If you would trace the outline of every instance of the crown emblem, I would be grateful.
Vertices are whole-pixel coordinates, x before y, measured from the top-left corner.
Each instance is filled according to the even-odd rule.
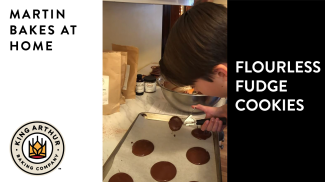
[[[45,158],[46,156],[46,149],[45,151],[46,144],[46,140],[43,145],[43,139],[41,139],[41,144],[38,140],[38,136],[37,135],[37,140],[34,144],[34,137],[32,140],[32,145],[29,140],[29,144],[30,148],[29,153],[29,157],[34,159],[38,159]]]

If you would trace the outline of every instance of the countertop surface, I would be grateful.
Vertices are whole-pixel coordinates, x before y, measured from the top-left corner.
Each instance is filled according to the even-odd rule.
[[[152,105],[156,99],[164,99],[164,98],[159,87],[157,87],[157,91],[154,93],[145,93],[141,96],[136,96],[136,99],[126,99],[126,103],[120,106],[120,112],[115,113],[110,115],[103,115],[103,166],[107,160],[109,156],[113,151],[121,139],[128,129],[139,113],[144,112],[148,112]],[[138,74],[142,74],[147,75],[151,72],[151,66],[156,66],[159,64],[151,64],[138,71]]]
[[[110,115],[103,115],[103,166],[108,158],[122,138],[128,129],[139,113],[144,112],[149,112],[151,108],[155,102],[166,102],[160,87],[157,86],[157,89],[155,93],[145,93],[142,96],[138,96],[134,99],[127,99],[125,104],[120,106],[120,112],[115,113]],[[151,64],[137,72],[140,74],[148,75],[151,70],[151,66],[158,64]],[[223,98],[216,104],[217,108],[225,103],[225,99]]]
[[[106,161],[117,145],[134,120],[135,120],[139,113],[144,112],[148,112],[155,101],[159,99],[164,99],[159,87],[157,87],[157,91],[154,93],[145,93],[141,96],[136,96],[136,99],[127,99],[125,104],[121,105],[120,112],[115,113],[111,115],[103,116],[103,166]]]

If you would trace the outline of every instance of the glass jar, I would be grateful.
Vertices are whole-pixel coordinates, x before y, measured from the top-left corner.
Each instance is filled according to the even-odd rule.
[[[148,93],[152,93],[156,91],[156,77],[152,76],[148,76],[144,77],[145,92]]]
[[[136,95],[140,95],[139,96],[144,94],[144,79],[143,81],[142,76],[141,74],[137,74],[136,87]]]

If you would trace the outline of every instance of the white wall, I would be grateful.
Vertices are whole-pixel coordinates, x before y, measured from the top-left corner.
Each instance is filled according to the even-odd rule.
[[[139,59],[138,70],[146,66],[151,63],[159,62],[161,55],[162,19],[162,5],[136,4],[130,3],[103,2],[103,50],[111,50],[111,44],[113,43],[117,44],[135,46],[139,48]]]

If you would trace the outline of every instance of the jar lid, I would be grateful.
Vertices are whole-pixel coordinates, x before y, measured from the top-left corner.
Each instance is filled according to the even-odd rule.
[[[142,74],[137,74],[137,78],[142,79]]]
[[[144,76],[144,81],[153,82],[157,81],[156,80],[156,77],[152,76],[146,76],[145,78]]]

